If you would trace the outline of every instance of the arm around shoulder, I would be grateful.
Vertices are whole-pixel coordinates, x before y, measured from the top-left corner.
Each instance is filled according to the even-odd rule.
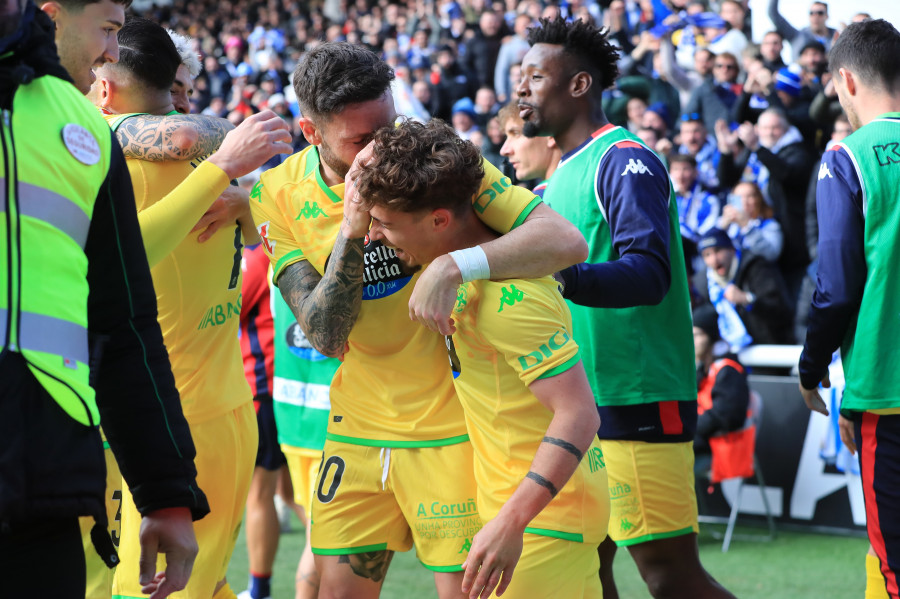
[[[210,155],[219,147],[226,135],[234,126],[225,119],[203,115],[135,115],[124,120],[115,131],[126,157],[157,162],[168,161],[194,160]]]

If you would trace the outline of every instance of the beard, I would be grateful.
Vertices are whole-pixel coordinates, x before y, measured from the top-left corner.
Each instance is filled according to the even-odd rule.
[[[340,159],[331,151],[329,146],[323,141],[318,147],[320,159],[324,163],[336,173],[339,177],[344,178],[350,169],[350,165]]]
[[[535,122],[530,120],[523,124],[522,130],[523,134],[526,138],[531,138],[538,137],[540,133],[539,125]]]

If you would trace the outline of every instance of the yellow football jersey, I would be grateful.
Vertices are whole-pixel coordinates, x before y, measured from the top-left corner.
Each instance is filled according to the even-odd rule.
[[[571,316],[552,276],[534,280],[474,281],[460,286],[454,313],[457,331],[447,343],[455,376],[454,381],[464,412],[475,455],[475,475],[478,488],[478,508],[484,522],[494,517],[526,475],[553,415],[527,388],[532,382],[564,372],[579,362],[578,348],[571,336]],[[596,437],[575,473],[552,501],[530,524],[526,531],[576,541],[599,543],[606,535],[609,504],[605,466]]]
[[[197,423],[233,410],[252,399],[249,387],[243,373],[243,362],[238,341],[241,300],[241,233],[237,224],[233,227],[223,227],[204,243],[197,242],[198,232],[189,234],[151,269],[157,300],[159,321],[186,419],[191,423]],[[151,162],[127,159],[127,165],[131,175],[138,212],[145,210],[167,195],[191,174],[196,166],[190,162]],[[120,115],[104,115],[113,124],[120,119]],[[217,198],[217,193],[209,198],[207,207]]]
[[[418,447],[444,445],[465,440],[466,434],[461,408],[456,400],[441,336],[409,320],[407,305],[419,273],[409,274],[392,251],[378,242],[366,239],[363,299],[360,315],[349,337],[350,348],[332,382],[328,439],[349,443],[385,447]],[[289,264],[305,259],[322,274],[343,220],[343,183],[329,188],[321,178],[318,152],[314,146],[289,158],[280,166],[265,172],[251,195],[251,211],[273,265],[275,281]],[[481,189],[472,202],[477,213],[492,228],[504,234],[522,222],[540,200],[530,192],[514,185],[495,168],[485,161],[486,174]]]

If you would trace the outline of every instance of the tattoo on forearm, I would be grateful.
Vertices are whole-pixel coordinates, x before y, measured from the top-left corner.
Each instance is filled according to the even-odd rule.
[[[557,446],[574,455],[579,462],[583,459],[583,453],[576,446],[569,442],[562,439],[546,436],[542,440],[542,442]]]
[[[531,479],[539,485],[547,489],[550,493],[551,497],[555,497],[558,493],[558,490],[553,483],[539,474],[532,471],[530,471],[526,474],[526,478]]]
[[[383,550],[349,555],[343,555],[339,557],[338,563],[343,564],[349,564],[354,574],[361,577],[369,579],[375,582],[380,582],[384,579],[394,552],[392,551]]]
[[[229,123],[220,119],[203,115],[140,115],[125,119],[115,132],[126,157],[150,161],[182,161],[203,158],[215,152],[231,127]],[[184,148],[176,141],[176,135],[187,129],[196,130],[197,140],[188,148]]]
[[[284,298],[291,308],[311,344],[323,354],[333,356],[341,354],[360,311],[362,301],[363,261],[363,240],[348,240],[339,235],[333,250],[324,276],[320,276],[308,262],[302,261],[288,267],[277,281]]]

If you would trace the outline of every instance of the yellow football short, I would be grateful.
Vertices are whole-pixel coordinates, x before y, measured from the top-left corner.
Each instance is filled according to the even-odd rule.
[[[108,568],[96,551],[90,537],[90,531],[95,522],[92,517],[79,517],[79,523],[81,528],[86,564],[86,599],[109,599],[115,570]],[[118,465],[111,449],[106,447],[104,451],[107,475],[105,498],[108,521],[108,529],[114,545],[118,546],[121,530],[122,480]]]
[[[576,542],[540,535],[525,533],[522,554],[514,572],[512,582],[503,595],[503,599],[602,599],[602,588],[598,573],[600,564],[596,545]]]
[[[474,535],[482,525],[477,510],[471,445],[468,441],[452,445],[426,448],[382,448],[348,444],[328,440],[325,445],[323,459],[313,495],[311,541],[313,554],[340,555],[382,550],[407,551],[415,544],[419,560],[430,570],[442,572],[460,571]]]
[[[303,508],[309,514],[313,490],[319,468],[322,462],[322,451],[303,448],[282,444],[281,449],[286,458],[293,488],[293,498],[295,503]]]
[[[697,503],[694,485],[693,462],[694,458],[692,442],[670,443],[651,443],[636,441],[600,440],[607,469],[611,507],[609,535],[619,547],[697,532]]]
[[[194,424],[189,423],[196,451],[197,483],[207,496],[211,512],[201,520],[193,523],[199,550],[187,588],[170,596],[177,599],[210,599],[217,583],[224,578],[240,529],[258,447],[258,429],[253,405],[249,400],[231,412]],[[141,518],[135,507],[130,493],[125,490],[122,512],[122,536],[119,550],[121,559],[113,585],[113,598],[143,598],[138,580],[140,547],[138,537]],[[157,572],[165,569],[164,558],[159,558]]]

